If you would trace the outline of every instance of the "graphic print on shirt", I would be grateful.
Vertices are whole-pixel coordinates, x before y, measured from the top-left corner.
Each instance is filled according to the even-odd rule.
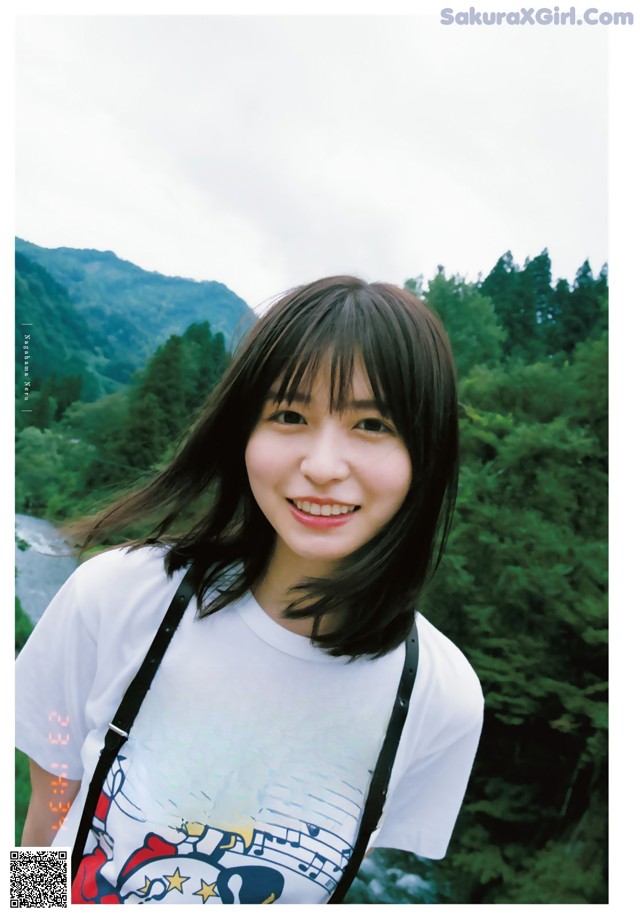
[[[315,892],[302,888],[302,901],[325,902],[335,888],[352,852],[351,844],[327,829],[272,810],[258,813],[252,828],[232,831],[201,823],[184,821],[161,831],[151,830],[138,805],[127,794],[126,757],[121,755],[115,761],[103,787],[91,827],[96,846],[83,857],[72,888],[72,902],[76,904],[135,904],[179,902],[183,904],[272,904],[281,898],[285,885],[313,884]],[[128,836],[137,841],[121,865],[115,864],[113,840],[121,831],[124,819]]]

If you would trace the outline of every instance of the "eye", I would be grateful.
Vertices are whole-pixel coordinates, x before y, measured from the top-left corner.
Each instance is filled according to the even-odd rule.
[[[289,409],[276,412],[270,416],[269,420],[273,421],[280,424],[289,425],[300,425],[306,423],[302,415],[295,411]]]
[[[394,433],[393,428],[387,423],[381,419],[373,417],[375,418],[364,418],[355,425],[358,429],[374,433]]]

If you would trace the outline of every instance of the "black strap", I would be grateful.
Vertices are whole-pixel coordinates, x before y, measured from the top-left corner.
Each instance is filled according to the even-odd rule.
[[[173,597],[161,624],[138,671],[129,685],[113,720],[109,725],[97,765],[90,783],[72,853],[71,863],[73,880],[77,872],[102,789],[109,771],[120,749],[128,737],[129,732],[168,645],[197,586],[193,567],[189,567]]]
[[[415,618],[411,631],[405,642],[405,660],[394,705],[385,737],[371,781],[357,838],[350,858],[340,880],[327,904],[340,904],[356,875],[366,851],[372,832],[376,829],[384,806],[390,777],[406,717],[417,670],[419,648]]]

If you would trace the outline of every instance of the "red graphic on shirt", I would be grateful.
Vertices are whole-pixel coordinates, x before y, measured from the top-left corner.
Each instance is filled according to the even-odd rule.
[[[122,904],[159,902],[172,892],[185,902],[206,903],[210,898],[226,904],[239,903],[263,904],[278,901],[284,887],[284,877],[279,870],[260,864],[238,863],[238,855],[246,855],[249,851],[238,834],[219,830],[199,823],[183,823],[177,830],[180,839],[176,844],[153,832],[147,834],[142,845],[133,850],[113,883],[103,874],[113,855],[113,841],[108,831],[109,812],[122,791],[125,781],[119,756],[99,798],[91,830],[96,840],[96,847],[83,857],[73,883],[71,901],[75,904]],[[222,861],[231,853],[235,855],[227,865]]]

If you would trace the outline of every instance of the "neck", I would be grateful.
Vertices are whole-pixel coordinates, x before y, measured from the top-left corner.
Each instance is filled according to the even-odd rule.
[[[297,595],[288,591],[297,584],[310,577],[327,577],[335,565],[330,562],[318,564],[313,562],[309,563],[297,557],[292,557],[286,547],[277,543],[271,559],[263,576],[254,586],[252,591],[255,599],[267,614],[285,628],[297,634],[311,637],[314,618],[290,619],[283,616],[284,611]],[[335,615],[324,616],[320,628],[320,633],[325,633],[335,627]]]

